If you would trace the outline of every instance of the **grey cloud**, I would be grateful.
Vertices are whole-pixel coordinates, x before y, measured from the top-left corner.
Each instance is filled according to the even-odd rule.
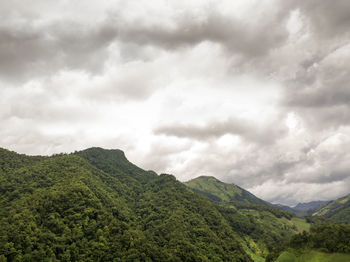
[[[284,26],[271,27],[275,23],[282,24],[285,19],[286,11],[282,10],[275,16],[270,19],[265,19],[266,22],[252,25],[208,10],[207,18],[202,23],[187,16],[177,17],[174,22],[176,27],[170,28],[161,25],[151,26],[136,22],[128,23],[116,14],[107,16],[103,21],[98,21],[93,25],[85,25],[73,20],[57,20],[44,23],[38,23],[39,18],[23,17],[24,21],[9,20],[0,24],[0,75],[3,79],[14,80],[26,79],[37,75],[41,76],[62,69],[81,69],[95,72],[101,70],[108,53],[106,49],[112,42],[117,41],[129,43],[132,50],[132,44],[137,44],[138,46],[153,45],[159,48],[171,49],[184,46],[191,46],[207,40],[221,44],[229,50],[248,56],[259,56],[265,54],[271,49],[281,44],[288,36]],[[122,51],[128,56],[129,50],[127,49]]]
[[[0,75],[2,79],[13,81],[23,80],[38,76],[46,75],[64,69],[80,69],[92,71],[100,70],[104,62],[106,54],[106,48],[115,36],[115,32],[109,26],[97,24],[96,26],[87,27],[73,21],[59,21],[54,23],[37,26],[34,21],[28,20],[20,23],[10,22],[0,24]]]
[[[142,158],[141,162],[143,167],[147,169],[157,170],[160,173],[168,172],[171,173],[174,171],[169,168],[174,162],[174,157],[175,157],[190,149],[192,143],[186,142],[188,143],[175,143],[171,141],[169,145],[169,139],[162,141],[158,141],[151,144],[150,148],[146,154]]]
[[[243,21],[220,14],[214,10],[208,10],[205,19],[195,19],[190,13],[176,18],[175,22],[175,26],[169,27],[165,25],[153,25],[151,26],[140,23],[127,23],[118,20],[118,14],[115,23],[118,27],[118,37],[123,41],[135,43],[142,45],[148,44],[157,46],[161,48],[170,49],[191,46],[202,42],[209,41],[223,45],[228,50],[248,57],[265,55],[270,50],[280,45],[288,37],[288,33],[283,25],[290,11],[282,9],[276,15],[268,17],[264,17],[264,20],[253,24],[247,21]]]
[[[258,12],[250,11],[251,17],[235,18],[214,9],[201,9],[201,18],[188,8],[180,12],[164,11],[169,23],[163,23],[132,9],[102,10],[88,22],[73,12],[62,16],[57,6],[39,0],[34,7],[25,8],[21,0],[2,2],[0,10],[5,17],[0,23],[0,117],[2,125],[0,129],[0,145],[24,153],[50,153],[71,151],[91,146],[123,148],[127,155],[130,150],[139,166],[173,174],[184,180],[203,174],[213,175],[226,182],[235,183],[246,188],[265,187],[258,195],[269,200],[288,203],[313,200],[319,197],[329,198],[348,193],[350,165],[347,142],[325,144],[323,140],[337,133],[348,135],[350,122],[349,31],[350,3],[345,0],[334,1],[300,0],[277,1],[270,5],[257,5]],[[258,124],[240,119],[241,113],[230,107],[222,115],[223,121],[206,119],[220,102],[209,103],[205,109],[195,98],[180,96],[178,101],[194,105],[182,107],[183,123],[176,124],[171,117],[167,125],[158,125],[176,110],[156,87],[165,85],[170,96],[176,93],[177,85],[186,85],[184,90],[207,80],[204,76],[211,70],[218,70],[226,73],[211,75],[209,84],[213,86],[211,92],[202,91],[204,96],[214,95],[221,90],[217,86],[227,86],[234,91],[235,80],[225,75],[240,73],[248,78],[271,81],[270,75],[280,88],[281,103],[271,107],[282,115],[292,111],[300,117],[302,124],[291,131],[284,128],[283,117]],[[201,61],[196,57],[187,66],[185,59],[202,42],[211,42],[200,56],[209,53],[209,66],[203,71],[191,72]],[[291,10],[299,9],[304,28],[290,36],[285,26]],[[132,122],[139,123],[139,131],[122,119],[129,119],[128,112],[119,109],[131,100],[136,107],[131,109]],[[224,146],[217,142],[226,134],[242,137],[238,141]],[[144,117],[144,112],[152,114],[152,122],[144,126],[137,116]],[[39,81],[39,89],[27,89],[29,83]],[[55,80],[62,72],[74,75],[61,80]],[[113,125],[105,118],[112,112],[115,116]],[[125,134],[125,138],[111,135],[105,130]],[[153,106],[144,101],[155,93]],[[17,88],[2,89],[6,81]],[[159,104],[167,105],[166,113],[161,112]],[[221,52],[210,53],[211,45]],[[221,60],[212,60],[213,56],[223,56]],[[83,5],[95,5],[85,0]],[[185,115],[194,108],[198,111]],[[194,120],[201,120],[203,124],[197,124]],[[16,10],[16,15],[11,14],[10,10]]]
[[[309,125],[316,130],[335,129],[342,125],[350,125],[350,76],[348,69],[350,65],[349,61],[350,45],[347,44],[334,49],[326,48],[331,50],[324,54],[319,54],[319,58],[315,58],[313,63],[306,67],[300,67],[300,70],[295,77],[289,80],[282,104],[291,110],[298,112]]]
[[[310,21],[314,31],[320,36],[325,38],[334,37],[345,34],[349,36],[350,18],[350,2],[346,0],[328,1],[309,0],[307,1],[299,0],[295,1],[296,5],[306,17]]]
[[[237,119],[231,118],[225,121],[215,121],[209,122],[204,125],[186,124],[174,124],[161,126],[157,127],[154,131],[157,135],[161,134],[169,136],[174,136],[183,138],[187,138],[199,140],[206,140],[220,137],[226,134],[238,135],[249,142],[252,142],[262,144],[269,144],[273,143],[287,133],[287,130],[282,126],[270,123],[263,126],[258,126],[243,119]]]

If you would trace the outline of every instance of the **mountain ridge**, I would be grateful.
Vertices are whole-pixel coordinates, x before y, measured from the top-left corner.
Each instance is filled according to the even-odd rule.
[[[350,194],[347,195],[342,197],[335,200],[331,201],[325,205],[322,206],[317,210],[313,213],[313,216],[320,216],[324,217],[343,223],[350,224]]]
[[[33,158],[7,151],[2,151],[4,157],[0,171],[0,249],[0,260],[15,261],[19,260],[32,261],[60,260],[65,261],[239,261],[252,261],[250,257],[244,250],[230,225],[221,214],[208,200],[189,191],[173,176],[165,174],[157,175],[137,167],[129,162],[121,151],[92,148],[69,154],[60,154],[49,157]]]

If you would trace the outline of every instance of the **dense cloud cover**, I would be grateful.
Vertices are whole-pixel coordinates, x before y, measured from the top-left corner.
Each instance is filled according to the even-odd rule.
[[[0,44],[0,146],[28,154],[50,154],[97,146],[123,149],[131,161],[147,169],[171,173],[182,181],[201,175],[212,175],[226,182],[235,183],[270,201],[291,204],[314,200],[328,200],[350,193],[350,43],[350,1],[320,1],[313,0],[263,1],[121,1],[56,1],[32,0],[29,6],[18,0],[0,3]]]

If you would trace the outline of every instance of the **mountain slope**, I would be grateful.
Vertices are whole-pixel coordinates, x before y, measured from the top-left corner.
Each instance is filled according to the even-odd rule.
[[[299,216],[304,216],[313,214],[314,212],[322,206],[323,206],[329,203],[331,201],[313,201],[309,202],[303,203],[298,203],[294,208],[293,206],[294,213]]]
[[[274,207],[283,211],[284,211],[294,214],[296,213],[294,209],[291,207],[285,205],[279,204],[272,204]]]
[[[277,249],[269,254],[267,261],[275,261],[279,262],[288,261],[324,261],[341,262],[350,261],[350,227],[346,225],[326,224],[320,224],[312,227],[310,232],[304,232],[293,237],[287,245],[281,246],[279,250]]]
[[[279,204],[273,204],[273,206],[281,210],[286,211],[290,213],[294,214],[301,217],[309,215],[311,215],[317,210],[321,207],[329,203],[331,201],[313,201],[309,202],[303,203],[298,203],[296,206],[292,207],[287,206]]]
[[[256,197],[251,193],[236,185],[224,183],[220,181],[214,177],[206,176],[201,176],[184,183],[188,188],[197,193],[202,195],[215,202],[227,202],[236,201],[257,204],[265,204],[266,202]]]
[[[312,201],[310,202],[302,203],[298,203],[294,208],[295,210],[302,211],[307,211],[311,209],[315,209],[321,206],[322,205],[328,204],[331,201]]]
[[[308,228],[309,224],[303,219],[293,217],[290,213],[282,211],[272,206],[268,203],[256,197],[247,191],[235,185],[224,183],[213,177],[208,177],[202,176],[184,183],[190,190],[206,197],[213,203],[229,223],[233,229],[239,236],[244,246],[247,246],[247,251],[258,257],[263,258],[268,254],[268,250],[281,242],[286,241],[296,233]]]
[[[219,211],[207,200],[189,191],[171,175],[158,175],[143,170],[131,164],[120,150],[104,150],[97,147],[73,154],[48,157],[30,157],[3,150],[2,166],[7,166],[1,169],[0,204],[0,260],[15,261],[19,260],[32,261],[60,260],[65,261],[251,261],[237,240],[235,233]]]
[[[350,195],[346,196],[330,202],[324,206],[323,206],[312,215],[315,215],[322,216],[337,221],[348,224],[350,223]]]

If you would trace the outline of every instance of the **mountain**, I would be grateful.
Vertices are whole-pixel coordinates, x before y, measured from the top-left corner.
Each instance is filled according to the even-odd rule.
[[[284,205],[280,204],[272,204],[274,207],[283,211],[290,212],[288,213],[296,214],[296,210],[295,212],[294,208]]]
[[[190,191],[172,176],[166,174],[158,175],[153,172],[145,171],[129,162],[121,150],[106,150],[99,148],[92,148],[72,154],[62,154],[49,157],[31,157],[0,149],[0,261],[217,261],[253,261],[246,252],[231,224],[217,208],[208,200]]]
[[[198,194],[204,196],[213,203],[217,209],[230,224],[233,229],[237,234],[248,253],[252,255],[258,261],[264,261],[263,259],[273,247],[287,240],[296,233],[308,230],[309,226],[305,219],[295,217],[290,213],[277,209],[270,204],[260,199],[237,185],[224,183],[213,177],[201,176],[184,183],[189,189]]]
[[[295,210],[302,211],[307,211],[313,209],[315,209],[330,202],[331,201],[312,201],[310,202],[302,203],[298,203],[294,208]]]
[[[331,201],[311,201],[313,202],[299,203],[293,207],[291,207],[279,204],[273,204],[273,206],[281,210],[289,212],[298,216],[301,217],[313,214],[314,212],[322,206],[327,204]]]
[[[336,200],[332,201],[325,205],[320,207],[318,210],[313,213],[313,215],[321,216],[324,217],[343,223],[350,224],[350,195],[348,195],[343,197]]]
[[[317,209],[324,205],[328,204],[331,201],[313,201],[309,202],[303,203],[298,203],[293,209],[296,215],[300,216],[304,216],[313,214]]]
[[[261,204],[265,204],[266,202],[258,198],[249,192],[238,186],[233,184],[227,184],[220,181],[214,177],[210,176],[201,176],[184,183],[187,187],[191,189],[192,191],[202,195],[214,202],[227,202],[236,201],[246,203]]]

